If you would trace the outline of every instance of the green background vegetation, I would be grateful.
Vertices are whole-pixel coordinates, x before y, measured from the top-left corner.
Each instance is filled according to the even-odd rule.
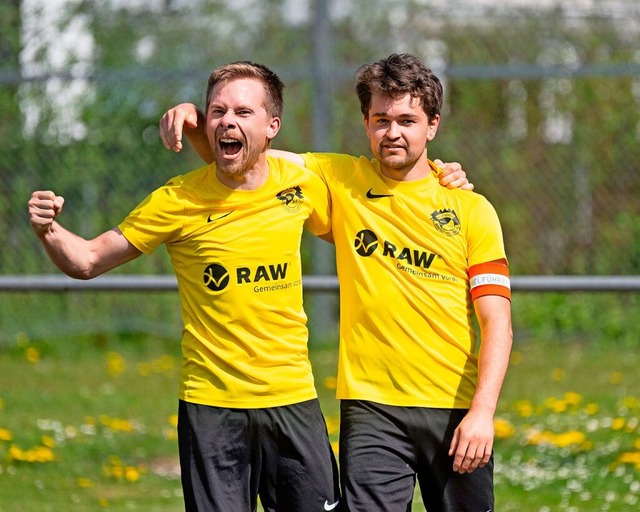
[[[70,510],[81,512],[114,511],[176,512],[182,509],[175,434],[176,395],[180,355],[176,341],[150,335],[114,335],[34,339],[19,337],[14,348],[1,351],[0,365],[0,512],[40,512]],[[633,511],[640,502],[640,375],[637,371],[638,355],[634,349],[604,347],[599,343],[573,341],[564,343],[554,339],[526,340],[516,346],[496,419],[496,486],[497,510],[532,512],[571,511]],[[334,393],[337,349],[329,342],[311,349],[317,384],[332,440],[337,441],[338,411]],[[412,510],[424,510],[418,494]]]
[[[72,1],[44,26],[57,29],[62,37],[81,23],[94,41],[90,57],[82,59],[70,53],[52,58],[53,45],[38,47],[27,67],[24,49],[36,47],[45,30],[32,35],[19,29],[26,15],[16,0],[0,6],[0,203],[0,273],[53,273],[53,267],[43,258],[26,224],[25,203],[33,189],[50,188],[66,197],[64,223],[87,237],[116,225],[146,194],[172,177],[202,164],[191,151],[177,157],[163,148],[158,138],[158,120],[167,107],[186,100],[202,105],[207,76],[214,67],[233,60],[254,60],[274,68],[287,84],[283,126],[275,145],[295,151],[326,150],[369,155],[369,149],[352,83],[359,65],[395,52],[411,52],[422,57],[445,82],[445,108],[439,134],[429,147],[430,157],[462,162],[477,190],[491,200],[501,216],[513,274],[636,274],[640,268],[640,92],[640,77],[638,0],[580,9],[509,8],[508,1],[484,10],[472,2],[443,3],[414,0],[355,0],[337,3],[328,24],[313,16],[315,3],[247,0],[241,4],[215,1],[193,1],[188,10],[169,0],[157,9],[141,3],[116,9],[110,2]],[[126,272],[168,273],[170,269],[165,257],[127,265]],[[71,106],[63,107],[56,101],[82,83],[85,90]],[[314,244],[306,243],[304,258],[313,269]],[[308,16],[295,17],[294,4],[309,7]]]

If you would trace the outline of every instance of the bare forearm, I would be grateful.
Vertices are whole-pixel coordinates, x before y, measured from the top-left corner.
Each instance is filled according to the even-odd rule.
[[[471,405],[471,409],[482,409],[493,415],[495,412],[507,371],[510,353],[512,344],[510,336],[502,335],[489,338],[483,339],[479,355],[477,387]]]
[[[55,221],[50,230],[39,236],[47,254],[53,263],[64,273],[73,278],[87,280],[102,274],[140,255],[140,251],[126,241],[117,228],[107,232],[92,240],[87,240],[67,230]]]
[[[478,381],[471,408],[483,410],[493,415],[495,412],[508,367],[512,344],[512,333],[510,313],[510,304],[508,300],[502,297],[483,297],[477,301],[485,301],[483,305],[477,305],[481,331],[481,343],[479,352],[478,371]]]
[[[204,130],[204,124],[205,122],[204,117],[197,116],[199,120],[197,128],[192,128],[185,124],[184,129],[184,133],[192,146],[201,158],[203,160],[207,163],[212,163],[214,160],[213,152],[209,141]]]
[[[91,254],[88,241],[72,233],[55,221],[51,226],[50,230],[38,236],[45,250],[51,261],[64,273],[76,279],[89,279],[98,275],[95,270],[91,260]]]

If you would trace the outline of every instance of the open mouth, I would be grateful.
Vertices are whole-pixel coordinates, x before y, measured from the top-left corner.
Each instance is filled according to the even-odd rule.
[[[225,138],[219,140],[219,145],[221,150],[223,154],[229,156],[233,156],[239,153],[243,146],[239,140],[231,138]]]

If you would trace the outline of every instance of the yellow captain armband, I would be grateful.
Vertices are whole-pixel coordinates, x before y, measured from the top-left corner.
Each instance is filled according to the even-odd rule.
[[[489,262],[476,265],[469,267],[470,289],[472,300],[476,300],[479,297],[489,295],[496,295],[511,299],[511,293],[509,271],[507,264],[503,262]]]

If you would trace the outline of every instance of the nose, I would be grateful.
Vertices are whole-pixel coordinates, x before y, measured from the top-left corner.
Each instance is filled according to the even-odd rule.
[[[391,121],[393,122],[390,122],[387,130],[387,137],[391,139],[397,139],[400,135],[398,122],[397,124],[395,121]]]
[[[236,117],[235,112],[234,110],[230,108],[230,109],[226,110],[221,118],[221,122],[222,126],[226,128],[227,127],[235,126],[236,122],[235,121]]]

